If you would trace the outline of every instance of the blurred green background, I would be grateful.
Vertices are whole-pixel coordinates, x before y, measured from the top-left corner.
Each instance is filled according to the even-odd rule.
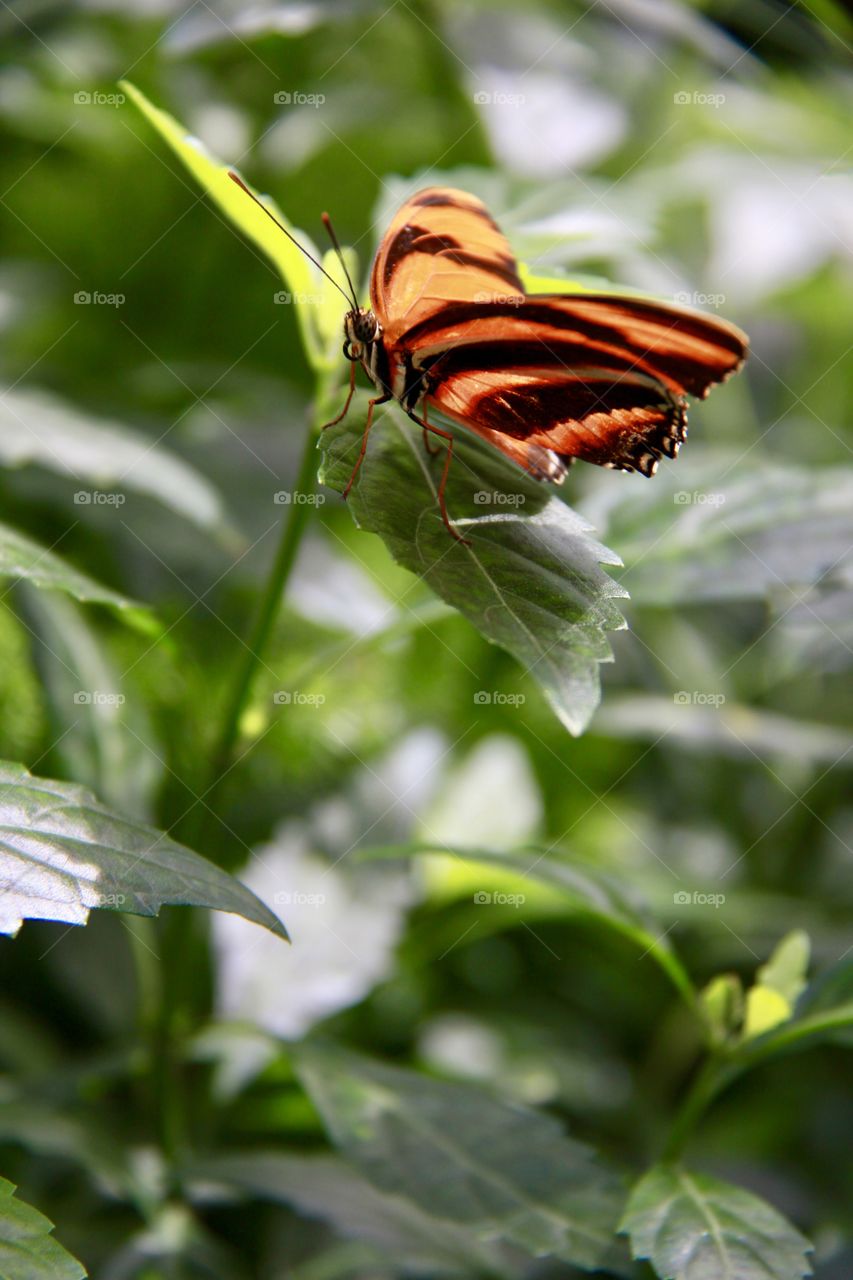
[[[699,987],[721,970],[750,976],[791,928],[809,932],[815,973],[849,959],[853,473],[850,464],[850,21],[832,3],[428,3],[195,3],[26,0],[0,9],[0,327],[0,496],[4,520],[110,587],[150,604],[166,626],[163,640],[126,628],[106,611],[8,582],[0,606],[0,755],[46,775],[83,782],[120,810],[151,820],[247,878],[289,925],[291,950],[232,916],[209,921],[175,910],[156,923],[97,913],[85,930],[37,923],[0,945],[0,1166],[95,1275],[397,1276],[417,1269],[406,1249],[354,1256],[339,1225],[260,1198],[186,1206],[168,1159],[250,1148],[320,1149],[323,1133],[274,1035],[298,1039],[317,1024],[351,1046],[548,1108],[618,1161],[639,1166],[652,1157],[698,1055],[696,1034],[658,969],[613,933],[534,905],[483,910],[446,870],[356,861],[356,849],[412,841],[508,850],[534,842],[556,860],[578,860],[640,889]],[[586,736],[570,739],[531,678],[402,570],[331,492],[313,514],[226,782],[199,801],[222,708],[277,541],[282,511],[272,496],[293,486],[313,390],[294,313],[273,271],[214,210],[116,85],[130,78],[320,242],[324,208],[366,271],[382,229],[411,179],[457,184],[482,195],[527,266],[543,275],[597,277],[720,313],[751,335],[749,368],[692,412],[689,445],[654,481],[575,467],[564,495],[622,560],[629,630],[615,634],[600,710]],[[813,1237],[821,1280],[849,1278],[853,1131],[846,1050],[833,1045],[758,1068],[721,1098],[692,1140],[693,1161],[764,1195]],[[70,695],[75,689],[122,689],[122,704],[81,709]],[[720,906],[675,900],[682,892],[725,895]],[[121,496],[121,503],[74,500],[92,487]],[[271,696],[281,688],[306,695],[283,708]]]

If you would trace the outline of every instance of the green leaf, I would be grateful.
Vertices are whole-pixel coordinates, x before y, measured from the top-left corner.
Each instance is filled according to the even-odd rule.
[[[81,601],[104,604],[114,609],[123,620],[141,630],[148,632],[159,630],[159,625],[147,609],[129,599],[101,585],[91,578],[68,565],[49,549],[44,548],[26,536],[5,525],[0,525],[0,578],[29,581],[35,586],[43,589],[62,591]]]
[[[64,764],[61,770],[92,789],[118,811],[139,818],[148,817],[153,790],[162,776],[163,765],[153,747],[147,745],[153,733],[142,701],[124,693],[124,683],[94,629],[89,627],[82,610],[72,601],[56,593],[39,592],[22,583],[20,609],[34,639],[33,660],[38,670],[50,713],[55,742],[52,754]]]
[[[709,982],[700,995],[701,1007],[708,1024],[715,1044],[721,1045],[730,1041],[742,1024],[744,1013],[744,994],[740,978],[735,974],[719,974]]]
[[[758,981],[767,987],[777,991],[792,1007],[807,985],[806,977],[810,956],[810,939],[806,932],[799,929],[792,931],[778,943],[767,963],[759,968],[757,975]]]
[[[635,602],[659,606],[701,601],[778,597],[784,611],[800,596],[803,587],[834,571],[850,556],[853,497],[853,467],[809,468],[762,463],[760,467],[743,466],[741,459],[699,450],[693,458],[685,454],[673,468],[664,468],[649,487],[614,488],[599,481],[583,509],[619,548],[627,569],[623,577]]]
[[[565,1136],[559,1124],[549,1117],[499,1099],[469,1085],[442,1082],[409,1071],[388,1067],[337,1049],[307,1044],[296,1053],[296,1068],[335,1142],[377,1188],[412,1201],[421,1212],[473,1228],[481,1240],[510,1242],[535,1256],[551,1256],[591,1269],[603,1263],[613,1245],[613,1231],[624,1196],[618,1179],[596,1160],[593,1150]]]
[[[177,155],[206,193],[233,224],[271,260],[293,297],[309,359],[315,367],[326,367],[329,358],[323,335],[334,329],[340,336],[346,303],[300,250],[229,177],[229,167],[210,155],[199,140],[191,136],[178,121],[152,104],[133,84],[122,80],[121,87]],[[267,196],[259,197],[287,231],[317,259],[320,255],[307,234],[292,227],[274,202]],[[328,255],[323,265],[345,289],[346,283],[336,256]],[[335,315],[334,325],[329,318],[328,311]]]
[[[813,1273],[806,1257],[812,1246],[784,1217],[758,1196],[716,1178],[690,1173],[678,1167],[658,1165],[641,1178],[632,1191],[620,1229],[630,1235],[634,1258],[649,1259],[661,1280],[797,1280]]]
[[[329,1222],[343,1236],[368,1240],[381,1248],[387,1263],[391,1258],[408,1271],[414,1267],[426,1274],[450,1272],[479,1275],[513,1275],[497,1244],[484,1242],[468,1226],[430,1216],[416,1204],[396,1194],[381,1191],[338,1157],[326,1155],[294,1156],[264,1151],[218,1157],[190,1167],[189,1180],[200,1184],[209,1200],[211,1183],[240,1188],[261,1199],[286,1203],[308,1216]]]
[[[7,467],[35,463],[71,477],[81,485],[74,497],[78,509],[99,501],[113,511],[120,510],[126,489],[148,494],[203,527],[226,530],[226,518],[222,500],[210,483],[187,463],[155,441],[118,422],[95,419],[43,390],[8,390],[0,392],[0,460]]]
[[[805,976],[810,958],[810,939],[803,930],[793,930],[778,944],[767,963],[758,970],[756,984],[747,992],[744,1037],[748,1039],[765,1033],[791,1017],[794,1005],[806,985]]]
[[[35,777],[19,764],[0,762],[0,932],[15,934],[25,918],[45,919],[73,924],[84,924],[91,909],[99,907],[142,915],[156,915],[163,904],[179,904],[201,906],[237,913],[286,939],[285,926],[252,892],[218,867],[151,827],[124,818],[99,803],[89,791],[77,785]]]
[[[15,1185],[0,1177],[0,1276],[5,1280],[80,1280],[88,1274],[85,1269],[50,1235],[54,1225],[41,1213],[14,1196]]]
[[[660,936],[649,908],[630,884],[593,866],[555,856],[553,850],[530,847],[521,852],[509,853],[470,847],[439,848],[426,842],[358,850],[357,858],[386,859],[427,855],[437,864],[434,869],[427,868],[426,883],[432,894],[441,900],[457,900],[465,896],[476,905],[480,892],[520,893],[534,911],[587,914],[601,920],[638,945],[644,953],[653,957],[691,1006],[695,995],[690,978],[671,948],[667,938]]]
[[[442,522],[436,497],[444,456],[428,457],[417,429],[396,407],[386,407],[372,430],[368,452],[348,501],[358,525],[381,536],[397,562],[424,579],[436,594],[459,610],[490,641],[510,651],[542,687],[560,719],[573,734],[582,733],[600,699],[598,663],[612,659],[605,631],[625,627],[615,601],[626,593],[605,574],[600,564],[619,564],[618,558],[590,536],[590,526],[546,487],[529,478],[496,452],[474,446],[458,433],[446,493],[449,515],[471,546],[455,542]],[[363,413],[352,410],[345,421],[323,433],[324,462],[320,479],[339,493],[345,488],[357,458],[364,421]]]

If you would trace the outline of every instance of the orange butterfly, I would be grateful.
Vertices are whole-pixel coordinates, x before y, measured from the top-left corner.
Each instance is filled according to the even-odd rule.
[[[428,449],[430,433],[447,443],[438,497],[442,519],[453,536],[463,542],[447,514],[444,494],[453,451],[453,434],[426,420],[431,406],[488,441],[534,477],[561,483],[575,458],[607,467],[653,475],[663,454],[674,458],[686,436],[686,394],[700,397],[739,368],[747,355],[747,335],[729,323],[676,306],[613,293],[526,294],[509,244],[480,200],[458,189],[435,187],[418,192],[401,207],[383,237],[371,271],[371,309],[359,307],[354,289],[344,324],[344,354],[352,363],[349,392],[341,413],[328,426],[343,420],[355,391],[355,366],[360,362],[380,393],[370,399],[359,455],[343,495],[348,495],[364,458],[376,406],[394,399],[423,430]],[[322,215],[343,264],[343,257],[327,215]]]

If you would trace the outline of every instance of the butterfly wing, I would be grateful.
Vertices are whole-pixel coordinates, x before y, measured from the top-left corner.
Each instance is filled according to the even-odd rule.
[[[396,345],[402,333],[450,303],[476,304],[489,299],[524,298],[524,290],[510,246],[481,201],[468,193],[451,188],[434,187],[420,191],[400,208],[389,226],[374,261],[371,278],[371,300],[387,344]]]
[[[543,452],[553,455],[544,472],[557,479],[558,463],[578,458],[601,465],[653,475],[661,455],[674,456],[686,434],[686,394],[704,397],[710,388],[738,369],[747,352],[747,336],[727,322],[675,307],[616,294],[539,295],[474,304],[448,303],[409,327],[398,340],[416,370],[421,370],[425,394],[439,409],[484,437],[535,475],[543,473]]]

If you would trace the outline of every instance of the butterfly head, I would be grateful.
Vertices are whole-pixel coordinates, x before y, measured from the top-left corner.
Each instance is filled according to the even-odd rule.
[[[381,327],[373,311],[366,308],[355,308],[346,314],[344,322],[345,341],[343,350],[347,359],[354,361],[362,359],[365,348],[369,348],[381,335]]]

